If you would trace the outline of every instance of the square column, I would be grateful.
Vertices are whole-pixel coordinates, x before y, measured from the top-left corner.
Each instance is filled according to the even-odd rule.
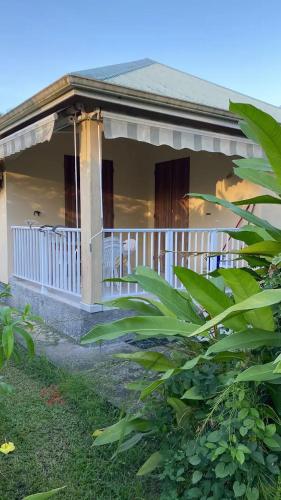
[[[101,123],[96,120],[94,120],[87,115],[82,118],[80,125],[80,189],[81,211],[81,248],[82,270],[82,292],[81,307],[90,312],[95,312],[102,309],[98,304],[102,299],[102,274],[103,262],[102,247],[103,237],[102,232],[103,224],[102,201],[102,181],[101,177],[102,159],[102,138]]]

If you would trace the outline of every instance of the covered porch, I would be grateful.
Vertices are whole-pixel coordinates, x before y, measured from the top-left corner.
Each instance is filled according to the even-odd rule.
[[[205,273],[220,266],[229,267],[241,265],[230,257],[208,257],[207,252],[238,249],[238,241],[227,236],[222,229],[239,227],[240,221],[230,212],[193,198],[182,199],[187,192],[207,192],[231,200],[246,198],[258,194],[249,183],[237,179],[232,173],[232,159],[236,156],[255,156],[260,153],[256,146],[243,137],[177,126],[166,123],[98,112],[80,114],[75,123],[53,132],[49,142],[37,143],[5,158],[5,200],[2,192],[0,199],[7,207],[7,236],[8,274],[37,288],[40,292],[56,294],[63,300],[72,300],[90,312],[100,310],[99,304],[106,298],[141,293],[136,284],[103,282],[109,278],[122,278],[139,265],[148,266],[177,288],[181,286],[171,271],[174,265],[186,266],[198,272]]]

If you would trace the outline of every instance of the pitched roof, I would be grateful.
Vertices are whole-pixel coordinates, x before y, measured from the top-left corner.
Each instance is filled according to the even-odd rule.
[[[271,114],[281,122],[281,108],[227,88],[165,65],[147,58],[140,60],[74,72],[73,75],[106,82],[138,90],[181,100],[224,110],[228,110],[230,100],[238,102],[244,102],[252,104]]]

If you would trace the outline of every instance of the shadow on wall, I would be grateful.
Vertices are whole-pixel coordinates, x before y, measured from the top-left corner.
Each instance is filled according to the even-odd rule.
[[[251,183],[250,182],[238,179],[236,176],[232,176],[228,178],[219,179],[216,183],[215,192],[215,196],[224,199],[228,201],[236,201],[257,196],[260,192],[259,188]],[[197,213],[198,215],[203,216],[210,210],[214,211],[214,206],[211,204],[202,200],[194,198],[189,198],[189,212]],[[226,210],[220,206],[216,206],[215,210],[218,212],[223,212]],[[183,203],[188,203],[188,199],[186,202],[184,199]]]
[[[124,226],[125,227],[149,227],[153,226],[154,203],[153,201],[140,199],[122,195],[116,195],[115,193],[114,198],[115,226],[118,227]]]
[[[40,211],[41,215],[37,222],[44,224],[48,223],[53,224],[64,224],[65,217],[64,200],[64,188],[63,184],[56,181],[31,177],[20,173],[7,172],[7,202],[10,208],[10,224],[25,224],[26,220],[34,218],[33,211]]]

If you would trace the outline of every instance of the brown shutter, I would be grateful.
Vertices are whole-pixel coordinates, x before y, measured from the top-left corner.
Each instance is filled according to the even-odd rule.
[[[103,160],[102,165],[102,179],[103,201],[103,212],[104,228],[114,228],[114,220],[113,197],[113,162],[110,160]]]
[[[189,191],[189,158],[182,158],[184,159],[173,160],[156,164],[155,169],[155,228],[173,228],[188,227],[188,204],[183,198]]]
[[[75,178],[75,157],[71,155],[64,155],[64,171],[65,193],[65,226],[70,227],[76,227],[76,201]],[[77,163],[78,169],[77,173],[78,189],[78,214],[79,228],[80,226],[80,174],[79,157]]]
[[[65,192],[65,225],[68,227],[76,227],[76,204],[75,181],[75,167],[74,156],[68,155],[64,155],[64,170]],[[113,228],[114,221],[113,200],[113,162],[110,160],[102,160],[102,179],[103,201],[104,225],[105,228]],[[80,172],[79,157],[78,159],[78,206],[79,226],[80,228]]]

